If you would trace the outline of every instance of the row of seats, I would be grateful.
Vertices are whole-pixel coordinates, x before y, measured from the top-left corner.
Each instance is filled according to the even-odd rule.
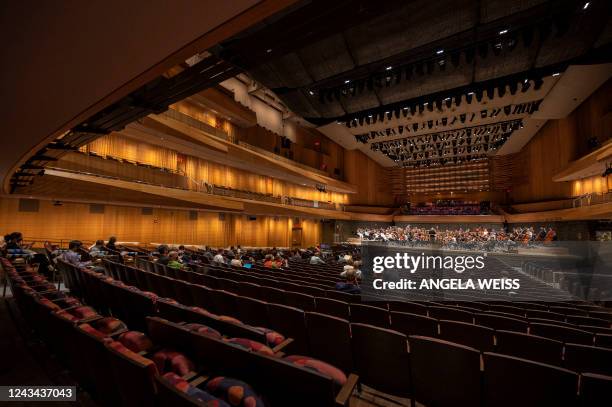
[[[444,339],[459,343],[468,343],[479,351],[494,351],[529,358],[533,361],[541,361],[583,372],[610,373],[612,351],[595,347],[569,343],[565,345],[561,342],[525,333],[499,330],[499,331],[465,322],[438,320],[427,316],[395,311],[391,311],[392,328],[408,336],[416,334],[431,337],[439,336]],[[348,346],[353,340],[355,326],[364,325],[354,321],[371,322],[376,319],[379,325],[387,322],[389,313],[384,309],[361,304],[350,304],[351,309],[359,317],[351,323],[347,320],[315,312],[304,312],[298,309],[277,304],[268,304],[248,298],[237,296],[238,303],[248,304],[248,308],[261,318],[267,315],[282,331],[290,333],[297,344],[307,343],[308,352],[315,357],[329,361],[347,371],[356,370],[365,382],[372,385],[375,381],[367,381],[367,372],[357,369],[357,360],[362,357],[362,349],[356,352],[353,347]],[[324,312],[325,308],[337,301],[329,298],[316,298],[315,310]],[[451,308],[437,307],[428,307],[434,310],[455,310]],[[409,307],[415,304],[394,303],[390,306],[400,307],[404,304]],[[169,314],[181,314],[176,305],[174,311],[168,311]],[[186,317],[173,316],[180,320]],[[416,303],[426,310],[429,308]],[[381,329],[370,325],[371,329]]]
[[[611,322],[612,314],[602,311],[602,307],[596,307],[597,311],[557,305],[548,306],[549,311],[531,308],[532,304],[516,304],[511,305],[470,303],[471,307],[465,306],[431,305],[409,302],[372,303],[372,305],[354,304],[323,296],[352,296],[348,294],[331,291],[321,292],[321,297],[309,296],[301,293],[283,292],[273,289],[271,296],[269,288],[248,282],[241,282],[229,284],[227,280],[206,275],[199,275],[195,282],[219,289],[260,300],[292,306],[308,311],[315,311],[325,313],[356,322],[363,322],[386,328],[400,325],[405,318],[404,313],[421,315],[437,320],[454,320],[496,329],[529,332],[564,342],[575,342],[588,345],[609,346],[612,336]],[[419,320],[419,325],[432,327],[436,322],[413,315],[409,318],[413,321]],[[588,317],[590,312],[609,319]],[[560,312],[583,314],[581,315],[565,315]],[[224,277],[231,277],[232,273],[224,272]],[[489,309],[480,310],[476,306]],[[431,332],[428,327],[424,332]]]
[[[173,342],[172,347],[179,348],[188,355],[196,355],[193,360],[202,360],[206,356],[204,366],[215,366],[219,373],[228,374],[231,366],[234,377],[240,372],[242,378],[249,378],[249,382],[265,395],[265,400],[274,405],[286,405],[290,402],[296,405],[331,405],[338,396],[346,403],[357,381],[357,376],[351,376],[347,379],[344,374],[331,366],[326,365],[335,375],[324,374],[309,368],[308,363],[315,363],[318,368],[323,363],[301,356],[286,356],[281,352],[272,353],[262,347],[258,348],[245,348],[251,344],[244,340],[220,339],[216,337],[210,338],[211,329],[210,325],[196,324],[201,327],[206,327],[206,331],[202,333],[207,339],[198,338],[198,349],[189,347],[184,335],[177,338],[178,342]],[[121,303],[122,308],[131,310],[134,302],[130,303],[127,297],[135,298],[135,293],[143,297],[150,297],[131,288],[98,273],[73,267],[61,262],[62,269],[70,269],[66,278],[80,287],[80,291],[89,302],[97,302],[103,297]],[[160,320],[155,317],[145,317],[145,330],[157,345],[171,346],[166,342],[178,335],[163,339],[151,331],[151,319]],[[261,384],[261,376],[276,377],[281,371],[285,379]],[[102,282],[102,286],[119,288],[105,294],[104,289],[95,285],[94,281]],[[156,298],[155,305],[176,303],[161,298]],[[222,334],[227,332],[233,321],[225,319]],[[241,325],[236,322],[233,329],[230,333],[244,333],[236,330]],[[235,365],[228,365],[230,358],[236,358]],[[158,315],[155,310],[149,310],[150,315]],[[267,360],[254,359],[253,353],[254,354]],[[259,379],[255,376],[254,371],[259,371]],[[287,379],[292,383],[281,383]],[[214,355],[208,352],[214,348]],[[271,358],[279,363],[269,362]],[[165,320],[166,325],[173,324]],[[293,400],[299,396],[299,401]],[[250,378],[249,371],[254,377]],[[275,388],[280,384],[282,388]],[[204,344],[208,346],[205,351]],[[214,359],[214,363],[209,359]]]

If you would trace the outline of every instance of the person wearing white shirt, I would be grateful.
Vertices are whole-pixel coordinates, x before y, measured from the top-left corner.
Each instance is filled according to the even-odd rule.
[[[220,248],[215,256],[214,255],[213,262],[220,264],[224,264],[226,263],[225,259],[223,255],[223,250],[221,249]]]

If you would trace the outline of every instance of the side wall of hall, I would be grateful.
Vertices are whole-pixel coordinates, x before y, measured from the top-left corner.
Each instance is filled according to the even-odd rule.
[[[606,82],[568,116],[557,120],[549,120],[543,127],[513,158],[513,186],[510,195],[515,203],[542,201],[569,198],[583,193],[594,192],[602,192],[601,181],[595,182],[589,181],[555,182],[551,179],[571,162],[589,153],[588,140],[594,136],[601,144],[612,138],[612,79]]]
[[[3,235],[17,230],[22,232],[26,240],[64,240],[79,239],[85,242],[92,242],[98,239],[106,239],[114,235],[121,241],[148,243],[194,244],[221,247],[240,244],[245,247],[290,247],[295,218],[257,216],[255,220],[248,220],[244,214],[225,214],[222,221],[218,213],[197,211],[197,219],[192,219],[189,210],[183,210],[152,208],[152,214],[144,215],[141,207],[104,205],[103,213],[92,213],[90,204],[64,202],[62,206],[54,206],[52,201],[40,200],[37,212],[23,212],[19,210],[19,199],[9,198],[0,198],[0,223]],[[309,219],[302,219],[300,223],[302,230],[302,247],[313,246],[321,242],[321,222]]]

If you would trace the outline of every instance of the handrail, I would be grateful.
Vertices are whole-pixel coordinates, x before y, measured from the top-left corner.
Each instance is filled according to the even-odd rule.
[[[201,193],[206,193],[219,196],[225,196],[243,199],[249,199],[264,202],[269,202],[287,205],[314,208],[318,208],[344,211],[343,205],[333,203],[307,200],[285,196],[280,196],[276,197],[254,192],[237,190],[227,187],[223,187],[208,183],[204,181],[200,182],[188,176],[184,176],[190,181],[196,184],[196,190],[175,186],[162,185],[139,180],[126,179],[114,176],[70,169],[60,168],[51,166],[47,169],[109,179],[125,181],[168,188],[172,188]]]
[[[612,202],[612,191],[607,192],[599,193],[594,192],[583,194],[574,198],[572,202],[572,207],[574,208],[593,205],[608,202]]]

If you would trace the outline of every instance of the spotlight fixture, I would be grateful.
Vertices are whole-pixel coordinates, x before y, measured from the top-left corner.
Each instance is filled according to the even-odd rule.
[[[586,2],[583,7],[583,10],[585,10],[590,6],[590,2]]]
[[[508,33],[508,29],[504,29],[499,31],[499,35],[503,35]]]
[[[308,91],[308,92],[311,96],[314,95],[314,92],[311,90]]]
[[[444,53],[444,50],[442,49],[440,49],[435,52],[437,53],[435,54],[440,55]]]
[[[350,83],[350,79],[349,81],[348,79],[343,82],[346,84]]]
[[[392,69],[392,66],[387,66],[385,69],[388,71]]]

